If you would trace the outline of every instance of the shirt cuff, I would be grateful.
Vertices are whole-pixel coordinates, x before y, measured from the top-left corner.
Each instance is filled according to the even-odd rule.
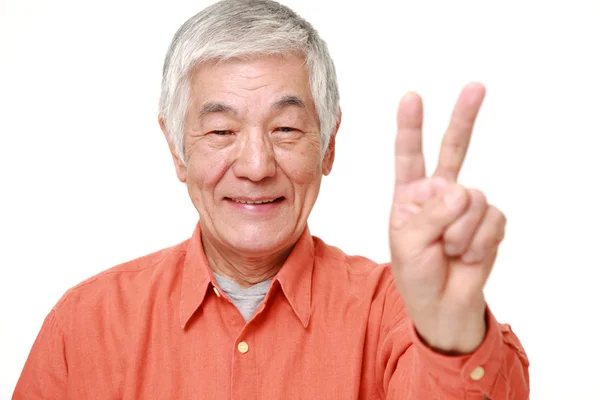
[[[500,325],[486,305],[487,332],[480,346],[472,354],[457,356],[450,356],[436,352],[426,345],[419,337],[414,324],[411,329],[412,340],[422,368],[426,371],[437,381],[449,385],[448,389],[453,389],[484,394],[490,393],[502,366],[504,347]]]

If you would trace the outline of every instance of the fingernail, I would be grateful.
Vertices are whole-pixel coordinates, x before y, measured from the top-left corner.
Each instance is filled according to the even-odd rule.
[[[464,194],[464,190],[459,186],[452,186],[444,195],[444,200],[447,206],[452,210],[460,208]]]

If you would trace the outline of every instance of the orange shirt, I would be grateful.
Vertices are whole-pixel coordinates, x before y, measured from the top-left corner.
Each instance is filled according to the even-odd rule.
[[[517,338],[507,325],[500,325],[487,310],[488,332],[481,346],[471,355],[453,357],[437,354],[421,343],[405,311],[388,265],[379,265],[363,257],[350,256],[312,236],[306,229],[282,268],[274,278],[262,304],[247,323],[231,301],[219,290],[202,249],[200,231],[198,226],[190,240],[105,271],[69,290],[48,315],[34,344],[13,395],[13,400],[116,399],[132,400],[155,399],[406,399],[482,399],[485,393],[490,399],[526,399],[529,393],[528,360]]]

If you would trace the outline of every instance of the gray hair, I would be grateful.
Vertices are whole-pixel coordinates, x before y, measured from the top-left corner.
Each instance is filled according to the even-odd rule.
[[[223,61],[229,59],[265,55],[299,53],[303,54],[308,68],[310,88],[320,125],[321,152],[323,156],[327,150],[330,138],[338,122],[339,108],[339,94],[335,69],[326,45],[312,25],[285,6],[270,0],[223,0],[206,8],[185,22],[175,34],[167,53],[164,64],[159,111],[159,116],[164,121],[170,142],[174,146],[179,159],[185,163],[184,140],[185,121],[188,109],[192,71],[201,63],[209,61]]]

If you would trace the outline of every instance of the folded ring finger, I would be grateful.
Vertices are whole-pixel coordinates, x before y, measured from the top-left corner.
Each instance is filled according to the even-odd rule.
[[[468,209],[454,222],[448,227],[444,233],[443,238],[445,251],[448,256],[455,256],[462,255],[468,249],[475,234],[483,219],[487,209],[487,201],[484,194],[480,191],[475,189],[468,189],[470,203]]]
[[[505,232],[506,218],[502,212],[497,208],[493,206],[489,206],[481,223],[475,234],[469,247],[462,257],[462,261],[466,263],[478,263],[483,261],[490,253],[495,252],[503,239]]]

